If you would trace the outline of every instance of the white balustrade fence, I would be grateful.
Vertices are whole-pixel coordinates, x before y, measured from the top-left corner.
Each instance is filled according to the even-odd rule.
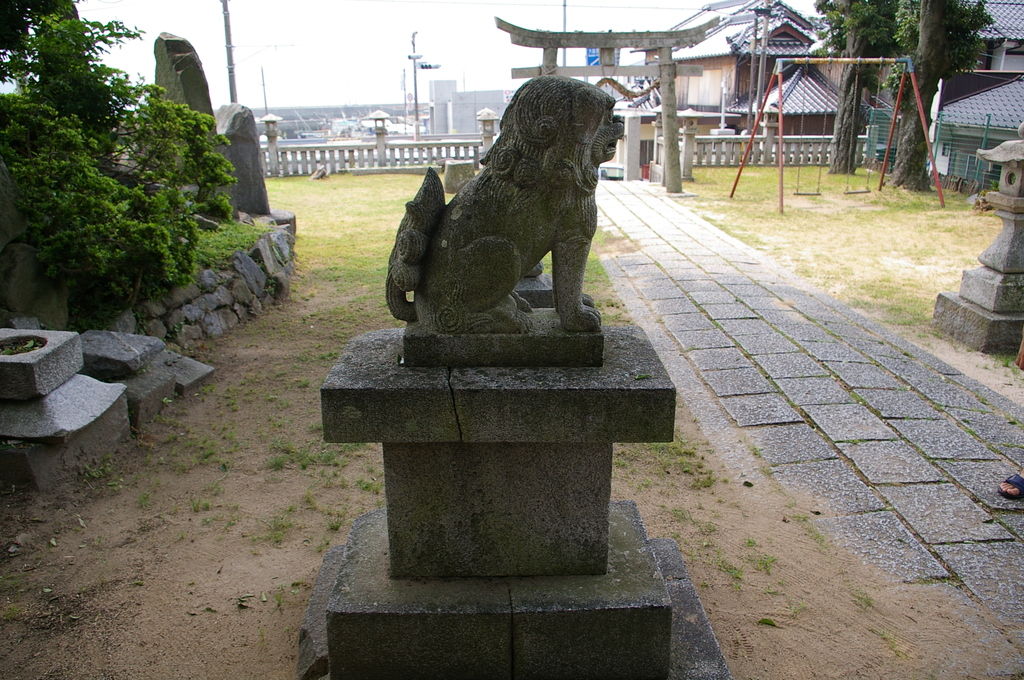
[[[479,160],[482,155],[482,140],[450,140],[413,142],[407,141],[387,142],[381,152],[377,144],[368,142],[289,145],[277,144],[276,149],[276,159],[272,157],[271,151],[266,145],[262,148],[267,176],[286,176],[309,175],[320,167],[326,167],[332,174],[361,169],[435,166],[447,160],[472,160],[475,168],[479,170]]]

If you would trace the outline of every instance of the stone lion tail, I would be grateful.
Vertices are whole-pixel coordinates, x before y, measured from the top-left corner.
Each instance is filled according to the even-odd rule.
[[[408,300],[407,293],[415,290],[420,281],[421,262],[427,250],[431,237],[440,223],[445,206],[445,193],[440,179],[432,168],[428,168],[424,181],[414,199],[406,204],[406,213],[400,225],[389,261],[385,294],[388,307],[394,317],[411,323],[417,319],[414,303]]]

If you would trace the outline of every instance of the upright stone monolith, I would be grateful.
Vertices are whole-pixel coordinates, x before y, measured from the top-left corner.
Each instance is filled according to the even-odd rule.
[[[255,215],[263,215],[271,213],[264,179],[265,172],[259,138],[259,134],[252,111],[247,107],[234,103],[219,108],[216,114],[217,132],[226,136],[231,145],[223,147],[219,150],[234,166],[233,176],[237,179],[237,183],[227,189],[231,199],[231,203],[235,210]]]
[[[17,208],[15,204],[19,194],[17,186],[9,172],[2,158],[0,158],[0,252],[10,242],[16,239],[27,230],[27,221],[22,213]]]
[[[208,85],[201,62],[189,40],[164,32],[155,40],[154,51],[156,60],[155,83],[166,90],[166,96],[169,100],[188,105],[193,110],[213,116],[213,112]]]

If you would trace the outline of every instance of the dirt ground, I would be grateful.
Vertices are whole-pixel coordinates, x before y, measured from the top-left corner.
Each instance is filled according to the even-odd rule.
[[[352,519],[385,503],[380,445],[326,445],[321,438],[318,387],[345,344],[340,317],[349,301],[331,296],[330,286],[298,277],[290,303],[269,308],[261,318],[199,349],[196,357],[218,368],[212,383],[170,404],[160,418],[60,493],[42,495],[6,488],[0,497],[0,549],[0,677],[13,679],[260,678],[294,678],[298,629],[325,547],[344,543]],[[747,486],[718,460],[682,406],[676,445],[616,447],[613,497],[637,500],[651,536],[677,539],[735,679],[888,678],[978,678],[1022,672],[1007,661],[1013,649],[992,617],[953,583],[898,583],[830,543],[810,522],[829,511],[812,499],[785,491],[769,476]],[[963,368],[961,359],[938,352],[942,358]]]

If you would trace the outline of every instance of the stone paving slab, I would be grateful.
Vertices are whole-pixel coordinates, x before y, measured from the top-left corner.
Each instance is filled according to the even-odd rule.
[[[708,304],[703,306],[704,311],[713,319],[717,320],[726,319],[733,319],[756,318],[757,314],[747,306],[739,303],[734,303],[730,304]]]
[[[856,388],[856,393],[867,401],[868,405],[879,412],[885,418],[939,419],[942,415],[930,403],[908,390],[893,390]]]
[[[816,325],[809,322],[805,319],[801,322],[794,323],[791,316],[789,321],[781,321],[775,324],[777,330],[795,340],[802,342],[836,342],[837,340],[823,329]]]
[[[1005,455],[1008,458],[1019,468],[1024,468],[1024,449],[1016,447],[1001,445],[995,445],[995,448]]]
[[[719,323],[723,331],[735,338],[752,335],[761,336],[773,332],[770,326],[760,319],[723,319]]]
[[[936,549],[940,556],[957,574],[972,592],[1005,621],[1019,626],[1024,619],[1024,590],[1019,585],[1024,582],[1024,545],[1015,541],[1009,542],[937,546]]]
[[[729,397],[734,396],[768,394],[777,391],[764,378],[759,371],[753,368],[747,369],[735,369],[702,371],[701,375],[718,397]]]
[[[995,460],[999,457],[976,439],[946,420],[911,420],[893,420],[887,421],[913,444],[922,450],[927,457],[938,459],[954,459]]]
[[[940,461],[939,465],[945,470],[959,483],[974,495],[985,505],[991,508],[1008,509],[1021,509],[1021,502],[1002,497],[997,491],[999,482],[1018,471],[1002,461]]]
[[[740,299],[744,301],[750,298],[767,297],[774,297],[771,292],[758,285],[750,283],[749,280],[733,283],[721,280],[731,277],[720,277],[720,281],[723,283],[724,287]]]
[[[981,411],[990,411],[991,409],[965,390],[955,385],[937,380],[930,380],[910,383],[916,388],[927,398],[942,406]]]
[[[995,517],[1019,537],[1024,538],[1024,513],[1020,512],[996,512]],[[1017,508],[1024,509],[1024,502],[1018,502]]]
[[[689,294],[693,301],[701,306],[737,303],[736,297],[727,291],[694,291]]]
[[[803,422],[803,418],[785,402],[783,398],[776,394],[761,395],[727,398],[722,400],[722,404],[725,409],[740,427]]]
[[[949,577],[948,572],[899,520],[895,513],[887,511],[841,517],[816,519],[814,524],[827,533],[840,545],[858,555],[866,562],[876,566],[905,582]]]
[[[933,544],[983,540],[999,540],[1013,537],[1000,525],[995,523],[992,517],[977,506],[963,493],[952,484],[924,484],[901,486],[883,486],[877,487],[893,507],[926,542]]]
[[[753,369],[753,365],[737,348],[723,348],[719,349],[694,350],[686,354],[697,368],[702,371],[747,368]]]
[[[825,365],[834,372],[851,388],[873,388],[896,389],[903,387],[901,383],[881,368],[873,364],[838,361],[840,362],[826,361]]]
[[[757,356],[754,360],[774,379],[812,377],[825,377],[829,375],[827,370],[808,356],[801,353],[794,354],[777,354]]]
[[[714,324],[710,321],[702,314],[698,312],[696,313],[687,313],[666,315],[662,317],[662,322],[667,330],[671,332],[682,332],[712,330],[717,330]]]
[[[693,293],[699,291],[708,291],[723,292],[726,290],[712,279],[705,276],[705,278],[698,278],[682,280],[677,281],[678,286],[688,293]]]
[[[698,308],[687,299],[680,297],[652,301],[650,306],[654,314],[667,315],[699,313]]]
[[[824,460],[777,466],[773,468],[774,476],[785,486],[791,487],[807,494],[823,498],[834,511],[845,514],[868,512],[885,509],[885,504],[850,469],[845,463],[839,460]]]
[[[763,335],[744,335],[734,336],[735,342],[747,352],[752,355],[792,353],[798,352],[799,348],[783,336],[773,331],[769,332]]]
[[[839,386],[832,378],[795,378],[779,379],[775,382],[781,390],[793,403],[801,406],[810,405],[854,403],[854,401],[850,394]]]
[[[1019,424],[1012,424],[1003,415],[960,409],[947,409],[948,413],[978,436],[988,442],[1006,444],[1020,447],[1024,445],[1024,431]]]
[[[660,283],[642,287],[638,287],[639,292],[648,300],[659,300],[680,298],[684,298],[686,294],[673,283],[666,279],[665,283]]]
[[[896,434],[866,408],[858,404],[807,406],[805,410],[818,426],[835,442],[869,440],[888,440],[897,438]]]
[[[903,441],[871,441],[853,444],[849,443],[838,445],[841,451],[850,458],[870,482],[875,484],[938,482],[946,480],[938,468],[928,462]]]
[[[690,331],[670,331],[672,335],[685,352],[694,349],[724,348],[736,346],[730,338],[720,331],[716,330]]]
[[[847,345],[839,342],[807,342],[802,345],[806,351],[820,361],[837,362],[858,362],[865,363],[871,361],[867,358]]]
[[[834,459],[838,457],[836,453],[821,435],[804,423],[785,425],[749,429],[748,433],[753,441],[755,453],[772,465],[819,460]]]

